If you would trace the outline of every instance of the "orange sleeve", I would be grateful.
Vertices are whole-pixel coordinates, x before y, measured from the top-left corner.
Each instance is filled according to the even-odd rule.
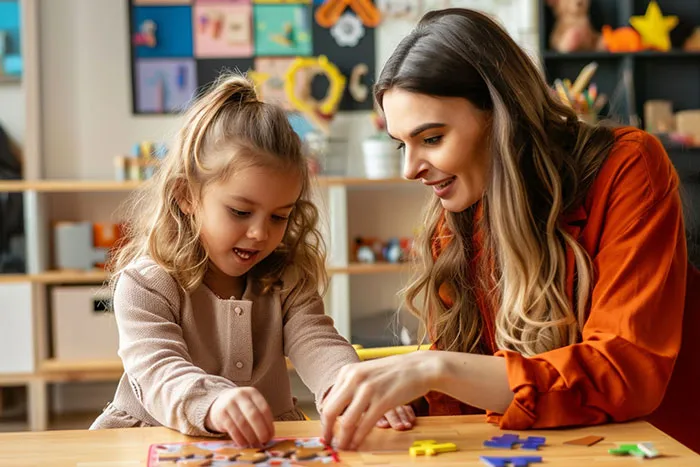
[[[499,420],[502,429],[519,429],[598,424],[613,421],[622,421],[647,415],[660,404],[671,375],[680,346],[686,282],[687,257],[678,178],[661,144],[654,137],[641,133],[636,141],[622,143],[611,152],[608,167],[599,174],[608,183],[595,183],[592,193],[600,211],[594,208],[587,222],[599,225],[598,245],[592,256],[595,277],[590,304],[590,312],[582,332],[582,342],[528,358],[511,351],[498,352],[506,359],[510,387],[515,395],[514,400]]]

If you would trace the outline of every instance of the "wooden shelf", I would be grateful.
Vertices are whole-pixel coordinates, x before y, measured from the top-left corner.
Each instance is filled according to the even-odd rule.
[[[0,284],[11,283],[29,282],[43,284],[95,284],[104,283],[109,280],[109,273],[103,270],[81,271],[68,271],[56,270],[54,271],[48,271],[36,274],[8,274],[4,275],[0,274]],[[400,272],[409,270],[410,266],[408,263],[381,263],[352,263],[346,267],[328,267],[328,274],[351,274],[355,275],[368,274]]]
[[[59,193],[64,192],[109,192],[130,191],[138,187],[143,182],[137,181],[125,181],[123,182],[111,180],[98,181],[72,180],[37,180],[33,181],[8,181],[0,182],[0,192],[8,192],[31,191]]]
[[[559,59],[563,60],[572,59],[588,60],[617,58],[629,56],[643,58],[700,58],[700,52],[692,51],[686,51],[678,49],[674,49],[666,52],[652,50],[636,52],[625,52],[615,53],[604,51],[573,52],[569,53],[565,53],[549,50],[543,52],[542,55],[544,59]]]
[[[41,363],[39,367],[39,376],[48,382],[109,381],[114,381],[119,379],[123,372],[122,362],[118,359],[110,360],[82,361],[63,361],[51,359]]]
[[[378,263],[352,263],[345,267],[329,267],[328,270],[329,274],[347,274],[358,275],[365,274],[388,273],[407,271],[411,268],[409,263],[390,263],[380,262]]]
[[[0,387],[15,386],[21,386],[26,384],[32,381],[37,378],[37,375],[33,373],[19,373],[15,374],[0,374]]]
[[[10,192],[33,191],[48,193],[107,192],[114,192],[131,191],[139,187],[144,182],[140,181],[91,180],[42,180],[26,181],[0,181],[0,192]],[[374,186],[404,184],[418,184],[415,182],[401,178],[379,179],[354,178],[349,177],[317,177],[319,186]]]
[[[99,283],[105,282],[109,279],[109,275],[105,270],[82,271],[64,271],[58,270],[56,271],[48,271],[36,274],[16,274],[0,275],[0,283],[8,283],[29,282],[45,284],[60,284]]]

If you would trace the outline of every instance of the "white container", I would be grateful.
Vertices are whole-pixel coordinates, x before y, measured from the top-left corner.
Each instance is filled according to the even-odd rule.
[[[32,287],[30,282],[14,283],[0,284],[0,373],[33,373],[35,362],[32,311]]]
[[[374,179],[393,178],[401,176],[401,153],[397,148],[397,143],[391,140],[379,139],[367,139],[362,142],[365,172],[366,177],[370,179]]]
[[[107,287],[100,288],[87,286],[62,286],[53,288],[51,292],[52,300],[52,314],[54,353],[55,359],[76,361],[83,360],[112,360],[118,358],[117,352],[119,340],[115,317],[109,309],[110,293]]]

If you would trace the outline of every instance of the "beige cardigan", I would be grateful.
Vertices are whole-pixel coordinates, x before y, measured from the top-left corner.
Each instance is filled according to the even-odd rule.
[[[303,414],[295,407],[284,357],[288,355],[301,378],[315,395],[318,408],[342,366],[359,360],[352,346],[335,330],[331,317],[325,315],[322,300],[318,294],[302,294],[290,292],[296,282],[285,276],[283,286],[261,295],[255,281],[249,278],[241,300],[221,300],[205,284],[187,295],[166,271],[149,258],[142,258],[121,272],[116,285],[113,302],[119,333],[119,354],[125,369],[113,400],[93,424],[90,429],[161,425],[195,436],[215,435],[205,429],[205,418],[212,403],[222,391],[239,386],[254,386],[266,399],[276,420],[302,420]]]

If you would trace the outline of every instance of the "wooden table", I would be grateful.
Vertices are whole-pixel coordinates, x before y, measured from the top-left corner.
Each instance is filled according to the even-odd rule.
[[[195,440],[165,428],[142,428],[95,431],[84,430],[12,433],[0,434],[0,466],[30,467],[130,467],[145,466],[149,444]],[[457,417],[428,417],[419,419],[419,423],[412,431],[402,432],[375,429],[360,452],[341,452],[340,456],[344,465],[404,466],[413,464],[422,465],[484,466],[478,456],[534,455],[533,451],[490,449],[482,447],[483,441],[503,433],[495,427],[485,423],[482,416],[461,416]],[[521,436],[545,436],[548,444],[539,451],[544,461],[543,466],[568,466],[609,467],[638,466],[648,462],[653,467],[673,466],[678,467],[700,466],[699,456],[645,422],[626,423],[567,430],[534,431],[522,432]],[[407,449],[414,440],[431,439],[458,444],[459,451],[426,458],[410,458]],[[608,454],[608,450],[618,444],[651,441],[663,456],[652,460],[641,460],[631,457],[619,457]],[[319,421],[306,422],[281,422],[276,424],[276,436],[320,436]],[[591,447],[563,445],[564,441],[592,434],[604,436],[604,440]]]

